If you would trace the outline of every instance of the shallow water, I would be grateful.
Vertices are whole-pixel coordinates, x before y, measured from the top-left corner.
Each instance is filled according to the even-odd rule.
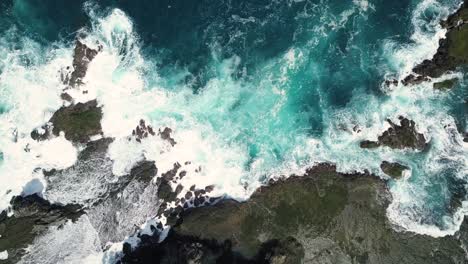
[[[458,7],[459,0],[378,1],[352,0],[346,1],[137,1],[72,2],[52,1],[45,4],[40,1],[20,0],[1,4],[2,14],[0,21],[0,129],[0,183],[1,207],[5,208],[12,195],[31,191],[23,188],[31,179],[43,177],[35,168],[66,168],[75,162],[77,149],[62,137],[41,143],[33,142],[29,136],[31,130],[43,124],[61,104],[59,96],[62,88],[58,71],[71,64],[74,38],[77,33],[91,46],[98,40],[105,48],[90,65],[83,88],[89,91],[88,95],[73,95],[83,101],[96,97],[103,106],[104,116],[102,123],[105,135],[117,138],[109,150],[109,156],[115,161],[113,170],[116,175],[123,175],[142,157],[155,160],[160,172],[169,170],[174,162],[193,162],[186,168],[188,175],[183,180],[184,186],[216,184],[215,194],[226,195],[243,200],[270,177],[299,173],[312,164],[325,161],[336,163],[339,170],[347,172],[368,170],[384,178],[379,168],[382,160],[398,161],[411,167],[411,175],[390,184],[394,200],[388,210],[389,219],[407,230],[437,236],[455,233],[460,223],[465,209],[454,212],[450,202],[454,199],[463,199],[467,180],[467,149],[459,131],[466,131],[466,81],[461,81],[456,88],[448,92],[435,91],[430,83],[410,87],[386,88],[382,84],[386,77],[402,78],[419,62],[435,53],[438,41],[445,33],[437,23]],[[399,114],[412,119],[430,142],[431,148],[425,152],[402,151],[386,149],[366,150],[359,148],[359,141],[375,138],[388,127],[387,118],[397,121]],[[158,139],[145,139],[141,145],[125,140],[142,117],[156,128],[167,126],[173,128],[176,147],[170,148]],[[32,152],[22,151],[28,143]],[[463,80],[463,73],[454,73]]]

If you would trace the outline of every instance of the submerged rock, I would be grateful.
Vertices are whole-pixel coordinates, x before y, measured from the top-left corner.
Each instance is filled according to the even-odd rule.
[[[76,143],[84,143],[90,140],[91,135],[92,136],[98,135],[102,133],[101,123],[102,115],[102,111],[101,107],[98,107],[96,99],[85,103],[80,103],[66,107],[62,107],[56,111],[50,120],[53,126],[53,134],[57,136],[62,130],[65,134],[66,139]]]
[[[9,258],[4,263],[15,263],[26,253],[25,248],[33,242],[34,238],[44,232],[52,225],[59,226],[70,220],[74,221],[80,217],[83,213],[81,207],[77,205],[71,204],[63,206],[62,205],[52,204],[35,194],[25,197],[17,196],[12,199],[11,204],[13,212],[12,216],[8,217],[5,210],[0,215],[0,252],[7,251]]]
[[[386,218],[386,210],[391,198],[384,182],[376,177],[365,174],[356,174],[352,175],[337,173],[334,167],[329,165],[322,165],[308,170],[304,176],[293,176],[270,184],[257,190],[247,202],[239,202],[232,200],[223,200],[214,205],[189,209],[182,213],[181,219],[171,232],[166,240],[160,244],[144,242],[134,249],[127,250],[122,259],[123,263],[321,263],[466,263],[466,257],[460,241],[455,237],[434,238],[429,236],[403,232],[396,232]],[[190,262],[185,252],[180,249],[194,244],[199,244],[196,262]],[[180,262],[170,262],[170,260],[180,260]]]
[[[376,148],[380,146],[386,146],[395,149],[402,149],[409,148],[421,151],[425,149],[427,146],[426,140],[423,134],[417,132],[414,121],[399,116],[400,125],[394,124],[391,120],[387,120],[391,126],[391,127],[378,137],[378,141],[369,141],[367,140],[360,143],[360,148]]]
[[[395,179],[398,179],[402,177],[405,170],[409,170],[410,168],[406,166],[402,165],[398,163],[393,163],[385,161],[383,161],[380,166],[380,167],[384,173],[391,177]]]

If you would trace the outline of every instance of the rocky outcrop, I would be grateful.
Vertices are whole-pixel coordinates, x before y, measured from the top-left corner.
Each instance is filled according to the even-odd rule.
[[[97,50],[92,49],[87,46],[79,40],[77,40],[74,51],[73,60],[73,70],[70,76],[70,78],[65,80],[65,83],[70,85],[72,87],[82,84],[82,80],[86,75],[87,70],[90,62],[95,58],[99,51],[100,51],[101,47]]]
[[[39,196],[36,194],[24,197],[18,196],[12,199],[11,204],[13,212],[12,216],[7,216],[7,212],[3,211],[0,215],[0,252],[7,250],[9,258],[4,263],[16,263],[25,252],[25,248],[33,241],[35,237],[43,233],[52,225],[59,226],[70,220],[75,221],[83,212],[80,206],[71,204],[64,206],[50,203]]]
[[[130,244],[124,244],[123,249],[124,257],[117,263],[121,264],[140,263],[207,263],[226,263],[265,264],[269,263],[274,264],[301,264],[304,257],[304,248],[294,237],[287,237],[281,240],[273,240],[263,243],[257,255],[249,260],[233,250],[231,242],[227,241],[220,243],[214,240],[206,240],[191,236],[183,236],[171,230],[165,240],[160,244],[157,243],[156,237],[142,236],[140,246],[132,251]]]
[[[47,139],[50,132],[56,136],[58,136],[62,130],[65,134],[65,138],[75,143],[85,143],[89,141],[91,136],[102,134],[101,122],[102,116],[102,109],[97,104],[96,99],[85,103],[80,103],[66,107],[62,107],[54,113],[49,122],[50,126],[43,127],[45,133],[41,134],[36,131],[31,132],[31,137],[36,140]]]
[[[380,146],[386,146],[395,149],[402,149],[409,148],[421,151],[425,149],[427,146],[426,140],[423,134],[417,132],[414,121],[408,119],[400,116],[399,118],[400,122],[400,125],[395,124],[390,120],[386,121],[392,126],[378,137],[378,141],[363,141],[359,144],[361,148],[376,148]]]
[[[121,263],[318,263],[467,263],[462,244],[456,237],[435,238],[417,234],[394,231],[386,219],[386,208],[391,198],[384,182],[374,176],[363,174],[348,175],[337,173],[334,166],[324,164],[308,170],[304,176],[292,176],[287,179],[277,181],[257,190],[248,201],[239,203],[233,200],[223,200],[214,205],[186,210],[165,241],[160,244],[154,243],[155,237],[145,237],[140,245],[134,249],[126,245]],[[179,258],[182,262],[169,262]],[[188,247],[192,249],[188,251],[181,250]],[[236,257],[220,259],[226,256]],[[192,254],[186,252],[197,252]]]
[[[408,85],[417,84],[430,78],[437,78],[449,71],[454,71],[457,67],[468,64],[468,47],[466,43],[468,43],[468,3],[465,1],[461,6],[457,12],[449,16],[447,20],[442,22],[442,25],[448,30],[445,37],[439,41],[439,48],[431,60],[425,60],[414,68],[413,72],[419,76],[411,74],[403,80],[403,85]]]
[[[386,161],[383,161],[380,166],[381,170],[386,174],[391,177],[395,179],[399,179],[403,176],[403,172],[410,169],[409,167],[402,165],[398,163],[394,163]]]
[[[447,90],[452,88],[457,84],[458,80],[456,78],[454,79],[449,79],[439,82],[437,82],[433,84],[433,88],[439,90]]]

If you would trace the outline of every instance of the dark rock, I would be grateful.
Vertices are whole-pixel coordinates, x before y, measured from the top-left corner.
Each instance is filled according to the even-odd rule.
[[[166,239],[161,243],[141,243],[134,251],[129,254],[125,254],[120,261],[123,264],[137,263],[141,264],[150,263],[163,263],[167,264],[172,263],[188,263],[192,264],[205,263],[209,264],[212,263],[236,263],[240,264],[245,263],[260,263],[262,262],[249,261],[236,254],[230,249],[229,244],[217,243],[213,241],[203,240],[193,237],[185,236],[181,236],[171,230]]]
[[[176,190],[177,191],[175,191],[177,195],[181,193],[183,189],[183,187],[180,183],[178,186],[177,184]]]
[[[170,232],[166,240],[159,244],[141,244],[131,254],[127,254],[121,259],[124,263],[165,263],[187,263],[192,260],[183,249],[194,244],[200,245],[196,254],[198,263],[383,263],[466,263],[466,257],[460,240],[455,236],[437,238],[405,232],[396,232],[386,218],[386,209],[391,199],[384,182],[377,177],[366,174],[350,174],[346,175],[335,172],[335,166],[324,164],[308,170],[304,176],[292,176],[287,179],[277,181],[256,191],[248,201],[240,203],[233,200],[223,200],[214,205],[188,209],[182,212],[181,219]]]
[[[187,192],[185,195],[185,199],[189,200],[192,196],[192,192]]]
[[[128,255],[132,253],[132,249],[130,244],[125,242],[123,245],[122,249],[122,253],[126,255]]]
[[[439,77],[446,73],[446,72],[456,70],[457,67],[464,65],[468,63],[468,50],[466,46],[468,39],[468,3],[463,3],[458,11],[450,16],[447,20],[442,23],[448,30],[445,37],[439,40],[439,47],[436,53],[431,60],[425,60],[414,68],[413,72],[422,76],[427,76],[433,78]]]
[[[396,79],[391,79],[389,80],[385,80],[385,85],[388,87],[393,85],[394,86],[398,85],[398,80]]]
[[[98,50],[95,50],[88,47],[79,40],[77,40],[76,45],[74,50],[73,61],[73,66],[74,70],[71,74],[70,79],[66,81],[69,85],[73,87],[77,85],[82,85],[82,79],[85,77],[89,64],[95,57],[98,53]]]
[[[33,140],[39,141],[43,141],[49,139],[52,135],[52,127],[49,126],[49,124],[44,124],[40,129],[43,130],[43,133],[39,133],[39,129],[35,129],[32,131],[30,135]]]
[[[456,85],[458,80],[455,77],[454,79],[450,79],[439,82],[433,84],[433,88],[439,90],[447,90],[452,88]]]
[[[65,101],[72,102],[73,100],[73,98],[67,93],[62,93],[60,96],[61,99]]]
[[[398,163],[393,163],[385,161],[383,161],[380,166],[380,167],[384,173],[393,178],[398,179],[402,177],[405,170],[409,170],[410,168],[406,166],[402,165]]]
[[[387,146],[391,148],[398,149],[410,148],[422,151],[426,148],[427,144],[424,135],[416,131],[415,122],[406,118],[400,117],[400,125],[395,124],[388,120],[387,120],[392,127],[385,131],[382,135],[378,137],[379,144],[383,146]]]
[[[210,186],[206,186],[204,190],[206,190],[204,191],[208,193],[214,190],[214,185],[208,185]]]
[[[56,111],[50,120],[53,126],[53,130],[52,131],[54,135],[58,136],[61,131],[65,132],[65,137],[66,139],[76,143],[85,143],[89,141],[91,136],[102,134],[101,122],[102,116],[102,108],[97,106],[97,100],[93,100],[85,103],[80,103],[66,107],[62,107]]]
[[[402,84],[406,86],[409,85],[415,85],[420,84],[429,80],[429,78],[425,76],[421,75],[416,76],[412,74],[410,74],[410,75],[406,77],[402,80]]]
[[[172,129],[171,129],[167,127],[162,130],[164,131],[160,131],[159,129],[159,134],[161,138],[162,139],[168,141],[173,147],[176,143],[176,141],[171,137]]]
[[[150,125],[146,125],[145,121],[144,120],[140,120],[139,124],[132,132],[132,136],[134,136],[135,137],[137,142],[141,143],[141,140],[148,137],[150,135],[154,136],[155,134],[153,129]]]
[[[304,259],[305,253],[303,246],[293,237],[288,237],[280,241],[276,239],[267,242],[262,245],[260,251],[259,255],[257,258],[264,263],[277,264],[302,264]]]
[[[176,197],[176,193],[174,192],[173,191],[171,186],[167,180],[163,179],[161,179],[159,185],[158,192],[157,194],[159,198],[164,200],[165,201],[169,202],[174,200]]]
[[[146,161],[146,160],[136,164],[131,170],[130,173],[131,177],[137,180],[139,180],[147,184],[150,182],[157,173],[157,169],[154,161]]]
[[[399,117],[400,121],[400,125],[395,124],[391,121],[387,120],[391,126],[388,130],[384,131],[384,133],[378,137],[378,142],[372,141],[363,141],[359,144],[361,148],[376,148],[380,146],[386,146],[395,149],[401,149],[410,148],[421,151],[425,149],[427,146],[426,140],[423,134],[417,132],[415,125],[415,122],[406,118]]]
[[[33,242],[34,238],[43,233],[51,226],[59,226],[63,224],[68,220],[76,221],[83,213],[81,207],[77,205],[71,204],[64,206],[52,204],[36,194],[24,197],[18,196],[12,199],[11,204],[14,214],[9,218],[4,210],[0,215],[0,252],[7,250],[9,256],[8,261],[11,263],[15,263],[26,253],[25,248]]]
[[[378,142],[366,140],[361,142],[360,141],[360,146],[361,148],[365,148],[370,149],[379,147],[381,145]]]

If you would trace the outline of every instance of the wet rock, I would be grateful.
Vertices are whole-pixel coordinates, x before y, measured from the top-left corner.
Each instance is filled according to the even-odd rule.
[[[102,108],[97,106],[97,100],[93,100],[85,103],[80,103],[66,107],[62,107],[56,111],[50,120],[53,126],[53,130],[52,131],[54,135],[58,136],[61,131],[64,131],[66,139],[76,143],[85,143],[89,141],[91,136],[102,134],[101,122],[102,116]]]
[[[457,67],[468,64],[468,49],[465,47],[468,40],[468,3],[463,3],[458,11],[450,16],[447,20],[442,23],[448,30],[445,37],[439,40],[439,47],[432,59],[424,61],[413,69],[415,73],[425,77],[437,78],[449,71],[456,70]]]
[[[399,116],[400,125],[395,124],[390,120],[386,121],[392,126],[378,137],[378,141],[363,141],[359,144],[361,148],[376,148],[380,146],[386,146],[395,149],[402,149],[409,148],[421,151],[425,149],[427,146],[426,140],[423,134],[417,132],[414,121]]]
[[[74,221],[84,214],[80,206],[71,204],[64,206],[52,204],[35,194],[25,197],[17,196],[12,199],[11,204],[13,212],[12,216],[8,217],[5,211],[0,214],[0,252],[7,250],[9,256],[8,261],[11,263],[16,263],[22,255],[26,253],[25,248],[38,236],[42,234],[51,226],[59,226],[70,220]]]
[[[79,40],[77,39],[74,51],[73,60],[73,71],[69,79],[64,82],[68,84],[73,87],[77,85],[82,85],[82,80],[85,76],[90,62],[95,58],[99,51],[90,48],[84,44]]]
[[[136,138],[136,141],[141,143],[141,140],[146,138],[150,136],[150,135],[154,137],[155,133],[153,129],[150,125],[146,125],[145,121],[144,120],[140,120],[139,124],[132,132],[132,136]]]
[[[177,194],[173,191],[171,186],[169,182],[163,178],[162,179],[158,179],[159,183],[159,186],[157,194],[159,198],[164,200],[165,201],[169,202],[175,200]]]
[[[385,161],[383,161],[380,166],[380,167],[384,173],[391,177],[395,179],[398,179],[402,177],[405,170],[409,170],[410,168],[406,166],[402,165],[398,163],[393,163]]]
[[[447,90],[452,88],[457,84],[458,80],[456,78],[454,79],[450,79],[439,82],[437,82],[433,84],[433,88],[439,90]]]
[[[272,240],[267,242],[262,245],[258,259],[265,263],[276,264],[299,264],[303,263],[304,256],[305,254],[303,246],[293,237],[288,237],[281,240]]]
[[[360,141],[360,146],[361,148],[365,148],[370,149],[379,147],[381,145],[378,142],[366,140],[361,142]]]
[[[377,177],[366,174],[341,174],[336,172],[334,166],[326,164],[307,170],[306,175],[290,177],[260,188],[245,202],[240,203],[233,200],[222,200],[211,206],[186,209],[181,215],[181,219],[172,230],[165,241],[159,244],[146,244],[138,246],[131,254],[127,254],[122,258],[123,263],[150,263],[166,263],[170,260],[186,263],[190,260],[183,249],[198,242],[200,246],[197,256],[201,256],[201,263],[370,263],[408,263],[466,263],[466,257],[460,241],[454,236],[437,238],[405,232],[395,232],[386,217],[386,210],[391,198],[384,182]]]
[[[161,138],[162,139],[168,141],[173,147],[176,143],[176,141],[171,137],[172,129],[171,129],[167,127],[162,130],[164,131],[159,130],[159,134]]]
[[[33,140],[39,141],[43,141],[48,139],[51,138],[52,134],[52,127],[48,124],[46,124],[41,127],[41,128],[33,130],[30,135]]]
[[[415,122],[406,118],[400,117],[400,125],[395,124],[388,120],[386,121],[390,123],[391,127],[380,136],[378,138],[379,144],[385,146],[398,149],[410,148],[418,150],[424,150],[427,145],[426,140],[423,134],[417,132],[415,125]]]
[[[398,80],[396,79],[388,79],[390,80],[385,80],[385,85],[388,87],[393,86],[397,86],[398,84]]]
[[[208,193],[213,191],[214,189],[214,185],[208,185],[210,186],[206,186],[204,190]]]
[[[414,74],[410,74],[410,75],[406,77],[402,80],[402,84],[406,86],[409,85],[415,85],[420,84],[424,82],[429,81],[429,78],[425,76],[421,75],[415,76]]]
[[[178,171],[181,167],[181,165],[177,162],[173,164],[173,168],[170,170],[162,174],[162,178],[163,178],[169,181],[173,179],[177,174]]]
[[[183,189],[183,187],[180,183],[179,186],[178,184],[175,191],[177,195],[181,193]]]
[[[73,98],[67,93],[62,93],[60,96],[61,99],[68,102],[72,102],[73,100]]]
[[[230,247],[229,243],[217,243],[213,241],[202,240],[194,237],[185,236],[181,236],[171,230],[166,238],[161,244],[144,242],[138,247],[131,252],[124,255],[119,263],[124,264],[135,263],[139,263],[143,264],[148,263],[188,263],[192,264],[205,263],[262,263],[247,260],[238,255],[233,253]]]
[[[185,195],[185,199],[189,200],[193,195],[192,192],[187,192]]]

